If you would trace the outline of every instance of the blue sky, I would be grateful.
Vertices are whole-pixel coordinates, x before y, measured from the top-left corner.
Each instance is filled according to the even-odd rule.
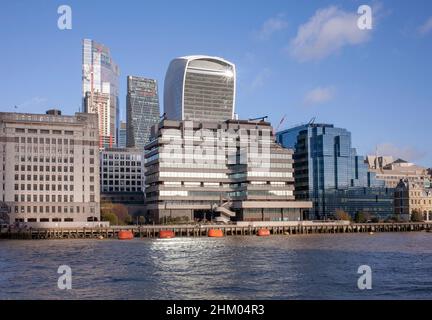
[[[14,1],[2,2],[0,12],[0,36],[2,43],[0,54],[0,111],[13,111],[16,104],[22,112],[44,112],[47,108],[58,107],[67,115],[79,110],[81,102],[81,39],[90,38],[109,46],[114,59],[121,67],[120,96],[122,119],[125,114],[126,75],[137,75],[158,79],[161,102],[163,97],[163,80],[169,63],[174,57],[192,54],[206,54],[224,57],[237,65],[238,82],[236,110],[241,119],[267,115],[275,127],[286,113],[286,118],[280,129],[307,122],[315,116],[317,122],[328,122],[352,131],[353,144],[361,154],[374,153],[377,146],[380,153],[403,157],[425,166],[432,167],[432,144],[431,140],[432,114],[432,0],[401,1],[389,0],[377,1],[307,1],[271,0],[261,1],[233,0],[207,1],[203,0],[159,1]],[[354,30],[353,23],[358,18],[357,9],[363,3],[373,8],[373,30]],[[58,30],[57,25],[57,7],[63,3],[72,7],[72,30]]]

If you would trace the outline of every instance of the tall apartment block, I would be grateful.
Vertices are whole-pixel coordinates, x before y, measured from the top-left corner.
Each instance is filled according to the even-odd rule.
[[[266,122],[231,120],[223,122],[206,122],[162,120],[153,130],[153,140],[145,147],[146,169],[146,197],[147,211],[152,221],[161,222],[182,217],[186,220],[200,220],[214,216],[228,220],[261,221],[301,221],[304,210],[310,210],[312,203],[308,201],[294,201],[294,187],[292,150],[284,149],[275,143],[270,124]]]
[[[393,189],[384,187],[384,181],[377,180],[374,173],[370,172],[362,156],[358,156],[355,149],[351,147],[351,133],[345,129],[337,128],[329,124],[321,124],[309,123],[277,133],[277,142],[283,146],[294,150],[295,194],[298,200],[311,200],[314,204],[313,209],[309,214],[310,219],[332,218],[337,210],[343,210],[354,216],[356,213],[365,212],[382,217],[393,214]]]
[[[217,122],[233,119],[234,117],[236,85],[236,69],[234,64],[219,57],[203,56],[187,56],[175,59],[170,64],[165,78],[164,91],[164,110],[166,114],[166,118],[170,120],[185,120]]]
[[[100,220],[99,187],[98,119],[97,115],[85,113],[77,113],[73,116],[64,116],[57,110],[51,110],[44,114],[0,113],[0,138],[1,156],[0,177],[1,181],[0,198],[9,208],[10,215],[9,219],[11,223],[18,222],[23,222],[33,225],[49,222],[84,222]]]
[[[144,149],[145,144],[149,143],[150,137],[151,127],[158,123],[160,115],[158,91],[158,88],[156,80],[132,76],[127,76],[127,106],[126,110],[127,118],[127,147],[135,147]]]
[[[117,145],[120,116],[118,86],[119,68],[113,60],[109,48],[101,44],[89,39],[84,39],[82,50],[82,86],[83,108],[84,112],[98,114],[99,120],[99,147],[112,147]]]

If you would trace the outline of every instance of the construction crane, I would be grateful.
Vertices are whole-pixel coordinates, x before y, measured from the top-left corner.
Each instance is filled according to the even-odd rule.
[[[280,127],[283,123],[285,121],[286,115],[286,113],[281,119],[279,123],[276,128],[273,128],[273,136],[275,136],[278,131]]]
[[[263,122],[269,117],[267,116],[262,116],[264,117],[259,117],[247,120],[250,121],[254,121],[261,120]]]

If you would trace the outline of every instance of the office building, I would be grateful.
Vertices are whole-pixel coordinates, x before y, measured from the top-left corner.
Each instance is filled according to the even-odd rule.
[[[126,148],[127,132],[127,127],[126,122],[122,121],[120,122],[119,135],[118,144],[118,148]]]
[[[383,181],[376,180],[375,173],[369,171],[363,157],[357,155],[356,150],[351,147],[351,133],[345,129],[336,128],[332,125],[311,123],[299,126],[277,133],[277,142],[284,147],[294,149],[295,193],[297,200],[311,200],[314,204],[313,209],[309,214],[310,219],[332,218],[337,210],[344,210],[353,216],[360,212],[365,212],[382,217],[392,214],[393,208],[393,190],[385,188]]]
[[[119,68],[113,60],[109,48],[101,44],[89,39],[84,39],[82,50],[82,88],[83,108],[84,112],[98,114],[99,118],[99,135],[100,147],[112,147],[117,145],[120,116],[118,86]]]
[[[128,212],[131,216],[138,215],[143,217],[145,213],[144,186],[144,150],[136,148],[107,148],[100,151],[100,174],[101,196],[101,206],[113,204],[122,204],[127,207]]]
[[[111,192],[139,192],[143,193],[144,189],[144,153],[142,149],[126,148],[107,148],[100,151],[100,170],[101,180],[100,184],[102,193]]]
[[[427,188],[431,187],[431,177],[426,168],[414,164],[401,159],[394,159],[391,157],[373,156],[369,155],[366,159],[370,171],[375,172],[377,180],[384,180],[386,187],[395,188],[401,180],[406,180],[413,183],[423,185]]]
[[[150,221],[163,222],[182,218],[186,221],[194,220],[213,219],[251,221],[297,221],[302,219],[304,210],[310,210],[312,203],[308,201],[294,201],[294,187],[292,150],[284,149],[275,143],[270,123],[259,121],[228,120],[224,122],[207,122],[163,120],[152,129],[152,141],[145,147],[146,169],[146,203]]]
[[[126,111],[127,115],[127,147],[136,147],[142,149],[149,142],[151,127],[158,123],[160,115],[158,92],[158,89],[156,80],[132,76],[127,76],[127,107]]]
[[[400,181],[395,190],[395,196],[394,203],[395,213],[405,220],[409,220],[413,214],[417,212],[421,214],[424,221],[432,221],[432,188],[426,188],[423,183],[416,182],[412,182],[407,179],[404,179]]]
[[[21,222],[36,226],[45,223],[87,222],[100,220],[99,185],[98,136],[98,116],[86,113],[77,113],[73,116],[64,116],[57,110],[49,110],[47,114],[7,113],[0,113],[0,136],[1,156],[0,176],[2,188],[0,188],[0,200],[9,207],[10,217],[10,223]]]
[[[234,117],[236,85],[236,69],[234,64],[218,57],[202,56],[188,56],[179,58],[173,60],[170,64],[166,75],[164,89],[164,109],[167,119],[172,120],[189,120],[202,122],[206,121],[213,122],[220,122],[233,119]]]

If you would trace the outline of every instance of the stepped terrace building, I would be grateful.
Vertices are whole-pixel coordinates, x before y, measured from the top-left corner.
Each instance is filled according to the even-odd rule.
[[[1,152],[0,181],[0,200],[9,207],[9,223],[22,222],[32,225],[37,225],[42,223],[91,222],[100,220],[99,187],[99,155],[98,151],[99,139],[97,114],[77,113],[73,116],[64,116],[57,110],[51,110],[44,114],[0,113],[0,148]]]
[[[270,124],[266,122],[230,120],[223,122],[200,122],[163,120],[152,128],[153,139],[146,147],[146,204],[150,220],[161,222],[183,217],[186,220],[200,220],[215,217],[235,220],[254,221],[297,221],[302,219],[304,210],[310,210],[312,203],[308,201],[294,201],[294,187],[292,151],[281,147],[275,143]]]

